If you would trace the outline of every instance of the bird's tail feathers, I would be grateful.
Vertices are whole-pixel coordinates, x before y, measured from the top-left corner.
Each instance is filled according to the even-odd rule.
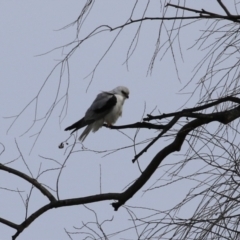
[[[83,142],[88,135],[91,131],[95,132],[101,128],[103,124],[104,120],[102,119],[99,120],[91,123],[84,129],[84,130],[80,137],[79,136],[79,141]]]
[[[84,127],[89,124],[89,121],[85,121],[84,116],[83,118],[73,124],[65,129],[65,131],[72,130],[73,130],[71,133],[71,134],[81,128]]]
[[[93,124],[91,124],[87,126],[82,133],[79,138],[79,141],[83,142],[88,135],[91,131],[93,126]]]

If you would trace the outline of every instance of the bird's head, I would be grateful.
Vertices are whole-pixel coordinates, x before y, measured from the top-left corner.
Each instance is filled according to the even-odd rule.
[[[129,98],[129,95],[130,93],[128,88],[124,86],[119,86],[117,87],[111,91],[115,94],[118,94],[123,96],[125,98]]]

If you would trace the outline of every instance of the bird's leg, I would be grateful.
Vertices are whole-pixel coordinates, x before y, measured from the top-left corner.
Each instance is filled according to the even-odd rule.
[[[112,127],[112,124],[106,121],[107,128],[108,127]]]

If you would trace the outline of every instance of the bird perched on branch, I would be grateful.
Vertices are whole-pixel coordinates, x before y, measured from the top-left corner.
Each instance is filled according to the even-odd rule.
[[[65,129],[64,131],[73,130],[71,134],[81,128],[87,126],[79,138],[82,143],[91,131],[96,132],[105,122],[109,126],[113,125],[122,114],[122,109],[125,99],[129,97],[129,91],[127,87],[122,86],[118,86],[112,90],[107,92],[104,91],[97,95],[96,99],[94,100],[92,104],[86,112],[84,117],[75,123]]]

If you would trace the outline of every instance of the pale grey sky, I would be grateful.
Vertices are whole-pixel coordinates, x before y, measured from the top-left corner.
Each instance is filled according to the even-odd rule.
[[[178,64],[181,82],[178,80],[170,52],[168,52],[162,61],[157,58],[152,75],[147,75],[147,69],[153,53],[157,34],[159,22],[146,22],[141,31],[140,39],[136,50],[129,62],[129,71],[124,64],[126,57],[127,51],[136,30],[136,26],[130,26],[124,30],[108,54],[103,60],[97,69],[90,87],[86,93],[91,77],[84,78],[90,73],[116,33],[102,33],[90,39],[81,46],[70,59],[70,83],[67,115],[59,125],[59,117],[62,107],[61,103],[55,108],[37,141],[30,155],[29,153],[34,142],[36,134],[42,126],[43,121],[39,121],[29,132],[21,136],[33,123],[35,107],[34,103],[24,112],[7,134],[6,132],[13,119],[2,118],[18,114],[36,95],[45,80],[59,59],[68,52],[69,47],[63,51],[57,50],[45,55],[37,56],[74,40],[76,33],[76,26],[63,30],[59,30],[77,18],[85,1],[21,1],[1,1],[0,16],[1,39],[0,76],[1,81],[0,100],[3,104],[1,110],[1,133],[0,142],[5,145],[6,151],[1,157],[1,162],[5,163],[14,159],[19,156],[14,139],[16,140],[33,175],[36,176],[41,164],[41,169],[55,168],[59,166],[51,161],[42,159],[38,156],[53,158],[62,163],[66,156],[63,150],[58,149],[58,145],[69,136],[69,132],[63,132],[64,128],[81,118],[98,93],[103,90],[110,90],[119,85],[126,85],[130,90],[130,98],[125,103],[122,117],[118,120],[117,125],[129,124],[140,121],[146,104],[146,113],[150,113],[155,107],[163,113],[175,111],[184,104],[188,96],[176,93],[185,85],[192,75],[192,69],[202,55],[197,50],[187,51],[199,34],[197,24],[187,30],[183,29],[181,36],[184,62],[180,59],[179,52],[175,51]],[[101,180],[102,192],[120,192],[140,174],[137,164],[132,164],[131,160],[135,156],[132,147],[104,157],[105,153],[97,154],[91,151],[81,152],[81,147],[79,143],[75,147],[76,152],[68,160],[59,181],[59,193],[61,198],[81,197],[100,193],[100,164],[102,173]],[[26,229],[17,239],[21,240],[32,239],[38,240],[49,239],[69,239],[63,229],[74,231],[73,226],[80,227],[82,222],[94,221],[94,215],[82,206],[76,206],[51,210],[44,214]],[[80,38],[100,24],[109,24],[113,26],[124,23],[131,10],[123,1],[97,1],[83,26]],[[157,199],[152,197],[151,193],[143,194],[142,190],[129,200],[126,205],[152,207],[166,209],[178,201],[177,196],[181,197],[191,186],[190,182],[189,185],[176,188],[171,187],[156,191]],[[103,151],[127,146],[132,144],[131,140],[117,131],[102,128],[96,134],[91,133],[83,144],[89,150]],[[5,218],[18,224],[24,220],[25,210],[19,193],[1,190],[0,207],[0,217]],[[106,224],[105,230],[109,233],[129,227],[129,216],[124,208],[114,212],[110,201],[87,205],[97,211],[100,221],[114,217],[114,223]],[[59,82],[60,68],[58,67],[49,78],[43,90],[39,96],[37,118],[42,118],[52,103]],[[0,188],[9,188],[21,191],[23,198],[28,194],[31,186],[20,179],[16,177],[0,171]],[[35,188],[29,202],[29,215],[48,202]],[[143,169],[158,151],[168,143],[162,140],[141,157],[140,165]],[[55,189],[58,171],[51,171],[44,174],[39,181]],[[0,240],[9,239],[16,231],[0,223]],[[23,160],[19,159],[9,166],[29,174]],[[194,1],[194,8],[206,7],[218,9],[214,3],[212,7],[208,0],[203,1]],[[152,131],[142,130],[137,138],[138,141],[157,135]],[[155,16],[159,14],[159,5],[156,0],[148,10],[148,15]],[[165,170],[161,169],[150,180],[143,190],[152,185]],[[67,85],[67,75],[64,74],[60,91],[63,95]],[[140,1],[136,14],[136,18],[141,16],[144,1]],[[135,129],[122,131],[132,137],[135,133]],[[122,236],[134,238],[136,232],[132,231]],[[194,99],[185,106],[191,107],[196,103]],[[72,239],[82,239],[81,235],[77,235]],[[139,152],[144,146],[140,145],[136,148]],[[168,161],[173,162],[176,156],[172,156]],[[128,1],[127,5],[133,5],[135,1]],[[68,143],[74,143],[72,137]]]

